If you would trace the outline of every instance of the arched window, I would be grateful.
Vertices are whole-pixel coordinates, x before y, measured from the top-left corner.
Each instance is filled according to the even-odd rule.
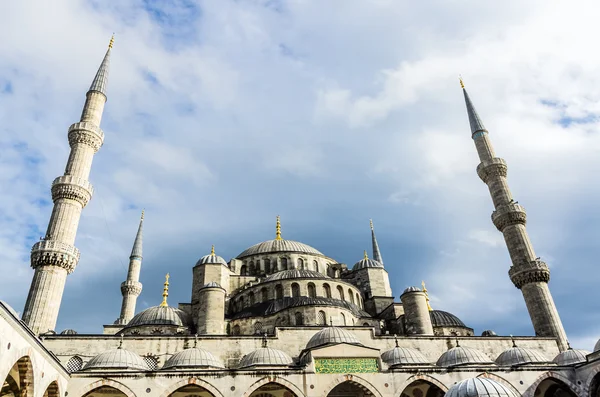
[[[256,260],[255,269],[256,273],[261,273],[260,260],[258,259]]]
[[[350,303],[354,304],[355,303],[354,299],[354,295],[351,289],[349,287],[348,291],[349,299],[350,299]]]
[[[308,289],[308,296],[311,298],[316,298],[316,289],[314,284],[313,283],[309,283],[307,287]]]
[[[244,296],[240,297],[239,302],[239,308],[242,309],[245,307],[245,302],[246,304],[244,297],[242,297]]]
[[[283,288],[281,284],[277,284],[275,288],[276,299],[282,299],[283,297]]]
[[[73,373],[71,372],[76,372],[82,369],[83,364],[83,360],[78,356],[74,356],[69,359],[66,366],[68,371],[68,372]]]
[[[296,312],[295,315],[295,325],[303,325],[303,316],[301,312]]]
[[[300,287],[298,283],[293,283],[291,287],[292,293],[292,297],[300,297]]]
[[[317,272],[319,272],[319,265],[317,261],[315,259],[313,262],[313,270]]]
[[[287,270],[288,266],[288,262],[287,258],[281,258],[281,270]]]
[[[265,302],[269,299],[268,294],[268,289],[265,287],[264,286],[261,290],[261,301],[263,302]]]
[[[338,278],[340,277],[340,273],[339,269],[335,269],[334,272],[334,278]]]
[[[270,260],[269,259],[265,259],[264,262],[265,273],[267,273],[267,274],[271,272]]]
[[[253,261],[250,261],[249,266],[249,275],[255,275],[256,273],[255,265]]]
[[[318,325],[322,325],[326,326],[327,324],[327,320],[325,312],[321,310],[321,311],[318,312],[318,316],[317,321],[318,321]]]
[[[361,304],[360,296],[357,292],[356,297],[356,304],[360,307],[362,307]]]
[[[337,287],[337,288],[339,295],[339,299],[344,300],[345,300],[343,288],[340,286]]]
[[[240,327],[239,325],[235,325],[233,328],[233,335],[240,335]]]
[[[344,313],[340,313],[341,321],[342,325],[344,326],[348,325],[346,323],[346,315],[345,317]]]
[[[247,267],[245,264],[241,266],[240,271],[240,275],[243,276],[247,276]]]
[[[324,284],[323,287],[324,291],[324,295],[326,298],[330,298],[332,297],[331,292],[331,286],[330,288],[329,284]]]
[[[255,297],[254,292],[250,292],[248,296],[248,302],[249,306],[252,306],[255,302]]]
[[[363,326],[368,327],[371,325],[367,323],[363,323]]]
[[[258,321],[254,323],[254,334],[257,335],[262,334],[263,332],[263,324],[259,321]]]
[[[302,258],[298,258],[297,263],[299,271],[300,270],[304,270],[304,260]]]

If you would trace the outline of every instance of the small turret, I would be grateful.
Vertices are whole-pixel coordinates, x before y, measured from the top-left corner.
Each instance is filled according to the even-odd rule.
[[[403,293],[400,298],[404,309],[404,323],[405,333],[408,335],[433,335],[433,328],[429,311],[428,296],[425,292],[416,287],[408,287]]]
[[[208,331],[201,331],[203,327],[207,327],[206,323],[202,324],[197,323],[200,321],[212,321],[212,315],[215,313],[200,313],[205,309],[206,295],[209,291],[204,291],[206,286],[216,283],[222,291],[223,299],[229,287],[231,272],[226,261],[222,257],[215,254],[214,246],[212,246],[210,254],[206,255],[199,259],[193,269],[192,291],[191,302],[191,312],[194,323],[198,328],[198,333],[202,334]],[[223,307],[218,314],[219,318],[223,318],[225,310],[223,301]],[[220,334],[224,332],[222,330],[217,332],[213,327],[210,332]],[[203,319],[205,315],[210,318],[207,320]]]
[[[225,289],[215,282],[210,282],[201,287],[199,291],[199,308],[196,313],[197,331],[198,335],[217,335],[224,334],[225,324]]]

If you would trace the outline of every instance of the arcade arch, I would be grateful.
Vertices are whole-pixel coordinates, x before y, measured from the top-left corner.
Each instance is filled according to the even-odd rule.
[[[192,395],[198,397],[216,397],[215,395],[205,388],[195,384],[189,384],[181,387],[169,394],[168,397],[186,397]]]
[[[33,383],[33,366],[31,360],[27,355],[19,359],[12,367],[3,381],[0,392],[0,396],[34,396]]]
[[[591,397],[600,397],[600,372],[598,372],[592,379],[589,386],[589,391],[588,396]]]
[[[127,394],[113,387],[104,385],[106,386],[101,386],[94,389],[86,393],[83,397],[127,397]]]
[[[58,385],[56,381],[54,381],[49,385],[44,393],[43,397],[60,397],[60,395]],[[2,396],[1,392],[0,396]]]
[[[577,397],[577,394],[572,391],[564,382],[558,379],[552,377],[548,377],[539,383],[535,390],[534,395],[537,397]]]
[[[405,387],[401,394],[401,397],[410,397],[414,396],[419,395],[426,397],[443,397],[445,393],[440,387],[431,382],[421,379],[419,379],[412,382]]]

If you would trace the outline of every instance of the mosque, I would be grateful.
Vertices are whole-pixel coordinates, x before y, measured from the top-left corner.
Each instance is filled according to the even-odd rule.
[[[80,334],[73,330],[55,330],[66,278],[77,266],[81,254],[74,244],[81,213],[94,192],[88,179],[94,154],[101,148],[105,136],[100,127],[106,96],[113,39],[87,93],[81,119],[68,128],[68,141],[71,149],[64,174],[53,181],[50,189],[54,205],[45,236],[31,247],[31,266],[35,270],[22,318],[7,304],[0,301],[0,396],[23,397],[343,397],[517,397],[600,397],[600,342],[592,352],[571,348],[549,289],[550,269],[535,253],[526,230],[526,210],[513,199],[507,180],[507,163],[495,155],[490,136],[462,84],[472,138],[479,158],[478,177],[488,186],[494,208],[490,219],[505,239],[512,263],[507,274],[524,297],[536,336],[502,336],[489,329],[478,335],[455,315],[430,306],[426,285],[407,287],[396,299],[371,222],[372,251],[350,267],[304,243],[283,239],[280,218],[276,219],[275,238],[250,246],[228,262],[213,249],[191,266],[192,288],[189,301],[172,306],[168,301],[169,279],[167,275],[161,304],[136,313],[136,300],[143,288],[139,280],[142,267],[143,213],[135,237],[125,280],[121,285],[122,305],[115,323],[105,325],[102,334]]]

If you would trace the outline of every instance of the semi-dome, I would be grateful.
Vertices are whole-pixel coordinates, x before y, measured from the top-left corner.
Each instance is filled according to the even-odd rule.
[[[499,355],[495,361],[497,365],[502,366],[514,366],[527,364],[540,363],[548,363],[549,361],[544,355],[539,352],[535,350],[518,347],[515,344],[514,346],[503,352]]]
[[[385,352],[381,356],[382,360],[389,366],[400,365],[416,365],[431,364],[429,360],[419,351],[415,349],[396,346],[392,349]]]
[[[433,327],[466,327],[466,325],[456,316],[450,313],[444,311],[438,310],[432,310],[429,312]]]
[[[315,255],[324,256],[320,251],[306,244],[290,240],[278,239],[265,241],[249,247],[237,256],[238,259],[253,255],[280,252],[295,252]]]
[[[481,377],[473,378],[466,379],[455,384],[446,392],[445,397],[520,397],[515,392],[504,385],[492,379]]]
[[[94,357],[87,362],[83,368],[83,370],[98,369],[116,369],[149,370],[149,368],[142,358],[137,354],[119,347],[115,349],[104,352]]]
[[[367,268],[384,268],[383,264],[373,259],[371,259],[366,257],[355,263],[352,269],[354,271]]]
[[[224,368],[224,364],[210,352],[204,349],[194,347],[192,348],[186,349],[175,354],[168,359],[162,368],[163,369],[167,369],[184,368],[188,369],[209,367],[220,368]]]
[[[74,335],[78,334],[77,331],[76,331],[72,329],[65,329],[59,334],[64,335]]]
[[[242,358],[239,364],[239,368],[243,368],[257,366],[288,366],[293,364],[292,358],[286,353],[280,350],[267,347],[263,347],[249,353]]]
[[[486,337],[498,336],[496,332],[492,330],[484,330],[481,335],[481,336]]]
[[[577,364],[582,363],[587,361],[586,355],[592,354],[588,351],[579,349],[574,349],[570,348],[565,351],[560,353],[554,358],[553,362],[558,365],[565,366]]]
[[[355,335],[341,328],[335,327],[326,327],[321,330],[314,335],[309,341],[306,346],[306,349],[311,349],[313,348],[330,344],[335,344],[344,343],[361,345]]]
[[[494,364],[487,355],[476,349],[461,346],[457,345],[456,347],[450,349],[441,355],[436,364],[437,366],[444,367],[450,367],[469,364]]]
[[[277,280],[292,279],[308,278],[323,279],[328,279],[329,277],[321,273],[314,271],[310,270],[290,269],[291,270],[286,270],[275,273],[265,278],[264,282],[268,282]]]
[[[179,309],[168,306],[155,306],[144,310],[133,317],[126,327],[130,327],[148,325],[159,325],[188,326],[190,323],[188,314]]]

